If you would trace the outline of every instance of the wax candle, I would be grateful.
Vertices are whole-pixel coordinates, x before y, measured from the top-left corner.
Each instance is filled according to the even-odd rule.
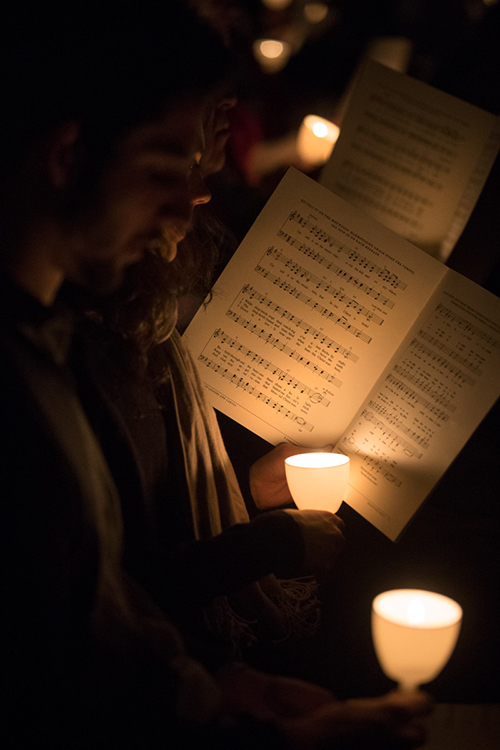
[[[346,496],[349,480],[349,457],[344,455],[330,452],[311,452],[296,455],[285,459],[285,470],[288,486],[293,499],[299,509],[309,509],[326,510],[336,514]]]
[[[338,126],[326,119],[315,115],[308,115],[304,119],[299,130],[297,138],[297,151],[300,158],[305,162],[315,165],[326,162],[330,156],[340,131]]]
[[[375,650],[380,664],[385,674],[399,683],[400,689],[411,690],[434,679],[441,671],[448,661],[455,647],[460,630],[462,618],[462,609],[458,603],[448,597],[433,592],[416,589],[400,589],[380,593],[372,602],[372,634]]]

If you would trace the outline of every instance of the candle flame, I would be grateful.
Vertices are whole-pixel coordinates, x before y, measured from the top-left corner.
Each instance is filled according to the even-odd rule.
[[[417,625],[423,623],[425,619],[425,609],[424,605],[420,599],[412,599],[408,605],[407,612],[408,622],[412,625]]]
[[[324,138],[326,137],[328,133],[328,129],[325,123],[320,122],[316,122],[318,123],[315,123],[312,129],[314,134],[318,137],[320,138]]]

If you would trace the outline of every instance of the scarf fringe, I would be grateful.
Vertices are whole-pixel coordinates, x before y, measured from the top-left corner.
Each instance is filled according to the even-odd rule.
[[[319,589],[318,582],[312,577],[279,580],[282,592],[282,598],[278,605],[285,615],[288,627],[288,633],[281,639],[274,641],[279,642],[290,639],[311,637],[318,633],[321,622],[321,604],[318,593]]]
[[[318,633],[321,622],[321,603],[318,595],[319,585],[313,577],[278,580],[279,591],[269,597],[282,614],[285,627],[283,636],[273,639],[272,642],[277,644],[285,641],[312,637]],[[244,652],[259,640],[258,629],[260,625],[260,618],[251,619],[243,617],[235,611],[228,596],[222,596],[213,601],[204,611],[204,618],[206,626],[218,639],[230,645],[233,655],[237,658],[242,658]]]
[[[209,631],[219,640],[230,645],[233,654],[235,658],[242,658],[243,652],[251,647],[258,639],[252,627],[258,623],[257,619],[253,620],[246,619],[238,614],[231,605],[227,596],[221,596],[213,600],[211,604],[204,609],[204,621]]]

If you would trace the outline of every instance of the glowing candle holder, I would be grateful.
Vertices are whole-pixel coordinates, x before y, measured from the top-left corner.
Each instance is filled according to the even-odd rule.
[[[339,127],[328,120],[315,115],[309,115],[304,118],[298,133],[296,146],[298,155],[303,161],[312,165],[318,165],[326,162],[329,158],[340,132]]]
[[[349,482],[349,456],[328,452],[312,452],[296,455],[285,459],[285,470],[288,486],[294,502],[300,510],[308,509],[323,510],[336,513],[345,497]]]
[[[376,654],[383,671],[389,678],[397,682],[400,690],[416,690],[420,684],[430,682],[440,673],[448,661],[455,647],[461,627],[462,609],[454,600],[439,594],[423,590],[402,589],[380,593],[372,602],[372,635]]]
[[[257,61],[266,73],[275,73],[283,69],[289,60],[292,50],[291,44],[287,42],[274,39],[257,39],[253,44],[253,52]]]

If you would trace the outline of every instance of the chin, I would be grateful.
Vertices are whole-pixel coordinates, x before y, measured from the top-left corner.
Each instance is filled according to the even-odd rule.
[[[165,252],[162,252],[162,255],[167,262],[169,263],[173,261],[177,256],[177,243],[176,243],[169,246],[171,247],[165,248]]]
[[[161,255],[165,261],[170,263],[177,257],[178,245],[185,237],[186,233],[172,229],[164,232],[160,249]]]

